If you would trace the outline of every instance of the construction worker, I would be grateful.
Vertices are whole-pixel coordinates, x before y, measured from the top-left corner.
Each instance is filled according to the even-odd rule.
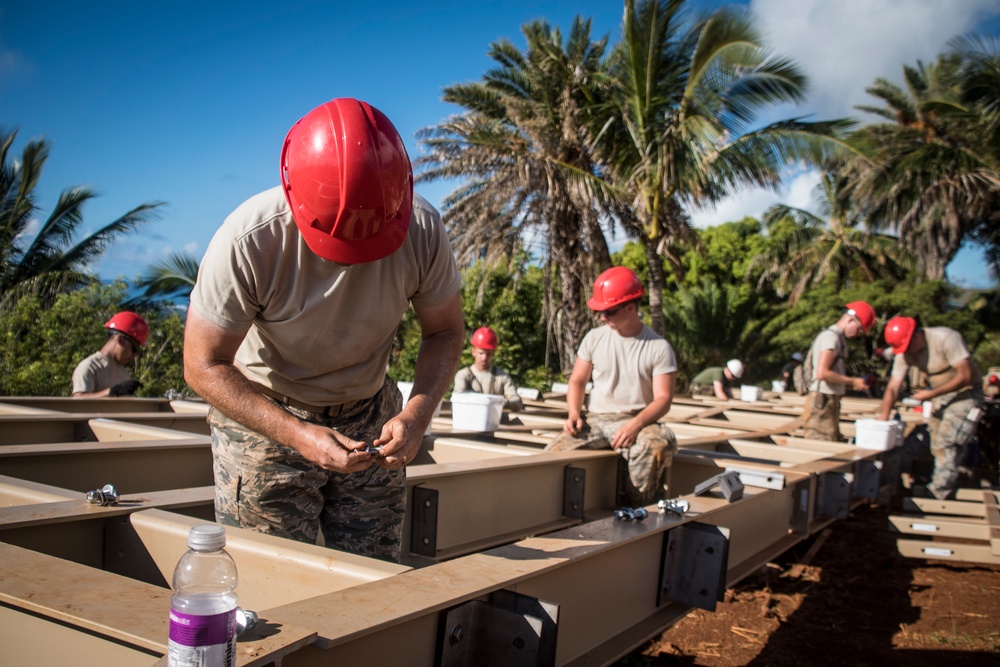
[[[744,366],[742,362],[736,359],[727,360],[725,367],[709,367],[703,370],[693,378],[691,388],[692,395],[713,396],[724,400],[733,398],[731,384],[742,377],[744,370]]]
[[[643,324],[638,309],[644,289],[638,277],[626,267],[612,267],[598,276],[588,307],[600,313],[603,325],[588,332],[581,343],[568,385],[567,398],[568,417],[564,424],[564,432],[546,447],[546,451],[614,448],[627,462],[628,476],[619,487],[623,494],[619,501],[634,506],[647,505],[663,498],[667,470],[678,447],[673,432],[656,422],[670,410],[674,390],[677,367],[673,349],[665,339]],[[586,386],[593,379],[587,416],[582,413]]]
[[[79,398],[116,397],[133,395],[143,383],[134,379],[125,366],[136,359],[147,340],[149,331],[147,323],[142,317],[132,311],[122,311],[111,317],[104,325],[108,332],[108,337],[101,350],[87,357],[76,366],[72,379],[72,397]]]
[[[887,322],[884,334],[885,342],[893,348],[894,358],[891,375],[883,396],[880,419],[887,420],[899,395],[909,369],[915,366],[925,373],[928,386],[911,394],[912,400],[932,402],[932,415],[926,415],[930,420],[930,448],[935,460],[933,474],[927,489],[935,498],[944,499],[954,492],[960,475],[959,464],[965,447],[976,430],[964,424],[970,416],[974,423],[983,402],[982,378],[961,334],[947,327],[921,327],[913,317],[897,316]]]
[[[404,466],[416,458],[427,426],[456,369],[464,337],[457,268],[439,212],[413,192],[412,168],[401,137],[383,112],[357,99],[337,98],[312,110],[291,128],[280,151],[280,186],[251,197],[229,216],[210,242],[192,295],[185,336],[184,360],[187,383],[211,404],[217,521],[313,544],[320,529],[328,547],[388,560],[399,560],[406,494]],[[408,402],[403,406],[399,388],[385,373],[396,330],[409,304],[416,313],[423,338]]]
[[[841,398],[848,388],[858,391],[866,391],[869,386],[865,377],[850,377],[846,375],[846,363],[848,356],[847,338],[853,338],[868,332],[875,323],[876,313],[868,303],[861,301],[849,302],[837,322],[821,332],[813,342],[805,362],[804,381],[808,383],[808,394],[803,408],[804,434],[808,438],[836,441],[841,440],[839,424]]]
[[[782,368],[780,373],[782,382],[784,387],[784,391],[794,391],[801,394],[807,393],[803,383],[802,364],[804,356],[801,352],[795,351],[790,358]]]
[[[498,345],[498,335],[489,327],[481,327],[473,333],[470,343],[472,349],[473,365],[458,370],[454,379],[454,393],[471,392],[504,396],[504,408],[510,411],[520,411],[524,406],[513,380],[508,373],[491,364]]]

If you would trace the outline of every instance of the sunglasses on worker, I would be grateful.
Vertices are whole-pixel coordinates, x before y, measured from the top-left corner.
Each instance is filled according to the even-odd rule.
[[[623,304],[610,308],[601,311],[601,315],[606,317],[611,318],[618,314],[627,304]]]
[[[132,351],[134,356],[138,356],[141,351],[141,347],[134,341],[126,335],[122,334],[117,334],[120,340],[126,344]]]

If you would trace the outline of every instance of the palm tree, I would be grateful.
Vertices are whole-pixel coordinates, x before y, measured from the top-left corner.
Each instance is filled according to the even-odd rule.
[[[144,290],[141,296],[134,302],[150,304],[161,302],[172,302],[177,299],[188,299],[196,283],[199,266],[198,260],[186,253],[172,253],[165,258],[151,265],[148,271],[137,280],[136,287]]]
[[[29,237],[39,209],[35,192],[45,162],[49,154],[49,144],[43,139],[30,140],[23,148],[20,160],[8,159],[17,134],[16,130],[0,130],[0,254],[0,309],[4,309],[25,294],[36,294],[48,303],[58,294],[92,282],[94,278],[88,271],[93,262],[102,256],[114,240],[134,231],[143,224],[159,219],[161,202],[145,203],[81,239],[74,240],[84,221],[83,208],[85,203],[97,195],[88,188],[79,186],[63,190],[55,207],[34,236]]]
[[[661,254],[666,248],[691,245],[695,240],[683,205],[700,205],[719,200],[737,188],[752,186],[775,188],[781,181],[781,166],[792,160],[830,155],[837,147],[832,134],[849,126],[843,121],[808,123],[793,119],[776,122],[761,128],[752,127],[759,113],[776,105],[803,99],[806,79],[793,62],[769,54],[754,16],[745,10],[725,8],[692,23],[688,21],[685,0],[626,0],[622,28],[622,39],[610,58],[609,103],[595,109],[591,129],[597,156],[607,167],[606,175],[619,202],[612,212],[621,213],[623,203],[635,214],[621,220],[645,244],[650,270],[650,302],[654,330],[664,331],[661,309],[664,278]]]
[[[845,192],[846,178],[825,171],[815,189],[817,206],[821,215],[782,204],[771,206],[763,216],[771,239],[777,243],[770,252],[757,257],[753,263],[763,270],[758,281],[758,289],[773,282],[779,296],[788,295],[790,305],[795,305],[807,288],[831,278],[838,290],[849,283],[852,271],[856,269],[867,283],[879,278],[902,279],[912,263],[912,257],[901,247],[895,237],[862,230],[864,220]],[[787,221],[791,223],[792,230],[785,229]]]
[[[919,271],[929,280],[944,279],[946,268],[967,236],[973,235],[990,245],[1000,218],[1000,57],[995,43],[969,38],[952,41],[952,50],[929,63],[918,62],[915,67],[903,66],[905,89],[880,77],[866,92],[882,101],[882,106],[863,105],[857,108],[885,119],[860,129],[856,138],[866,157],[850,166],[855,195],[897,231],[900,240],[916,254]]]
[[[445,199],[444,216],[460,263],[468,264],[477,259],[512,262],[520,248],[540,244],[546,271],[545,319],[550,323],[550,344],[555,344],[563,370],[570,368],[578,345],[592,320],[584,305],[585,292],[598,271],[610,265],[610,256],[592,192],[566,175],[573,170],[593,174],[594,166],[584,140],[585,113],[592,100],[595,78],[600,75],[606,40],[591,41],[590,21],[577,17],[564,47],[561,32],[543,22],[531,22],[522,28],[528,46],[523,53],[505,39],[491,44],[489,55],[499,65],[487,72],[481,82],[445,87],[444,99],[463,108],[463,112],[419,133],[430,153],[416,160],[420,182],[455,177],[463,182]]]

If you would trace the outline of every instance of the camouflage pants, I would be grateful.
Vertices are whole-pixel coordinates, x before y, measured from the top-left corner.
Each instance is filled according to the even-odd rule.
[[[981,393],[973,390],[967,390],[962,392],[946,394],[936,397],[933,402],[933,412],[929,423],[931,452],[934,458],[934,471],[927,489],[937,498],[942,500],[948,497],[956,488],[960,474],[959,466],[965,447],[971,438],[971,433],[964,437],[960,434],[959,429],[966,416],[972,409],[981,405],[983,400]]]
[[[363,472],[344,474],[323,469],[303,457],[297,450],[283,445],[239,424],[213,408],[208,417],[212,430],[212,444],[216,493],[216,519],[220,523],[314,544],[321,527],[327,547],[381,559],[398,561],[401,555],[402,526],[405,510],[405,469],[389,470],[373,465]],[[370,442],[380,435],[382,426],[401,410],[401,394],[393,381],[387,379],[379,393],[350,407],[336,417],[330,417],[275,403],[304,422],[326,426],[357,440]]]
[[[650,424],[639,431],[635,445],[619,451],[627,464],[628,475],[622,486],[619,502],[634,506],[642,506],[652,504],[665,497],[665,487],[667,472],[677,448],[676,438],[671,430],[659,424]],[[633,416],[626,414],[590,414],[582,432],[576,437],[563,432],[544,449],[553,452],[581,449],[611,449],[611,440],[620,427]]]
[[[806,397],[803,409],[803,425],[804,437],[813,439],[828,440],[836,442],[841,441],[840,426],[840,412],[841,396],[825,394],[818,391],[809,393]]]

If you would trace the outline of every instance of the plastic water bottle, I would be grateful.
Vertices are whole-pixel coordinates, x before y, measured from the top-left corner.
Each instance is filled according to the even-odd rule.
[[[188,544],[189,549],[180,559],[173,574],[168,647],[168,667],[231,667],[235,666],[237,597],[235,591],[238,579],[235,562],[225,550],[226,539],[224,526],[214,524],[193,526],[189,531]]]

